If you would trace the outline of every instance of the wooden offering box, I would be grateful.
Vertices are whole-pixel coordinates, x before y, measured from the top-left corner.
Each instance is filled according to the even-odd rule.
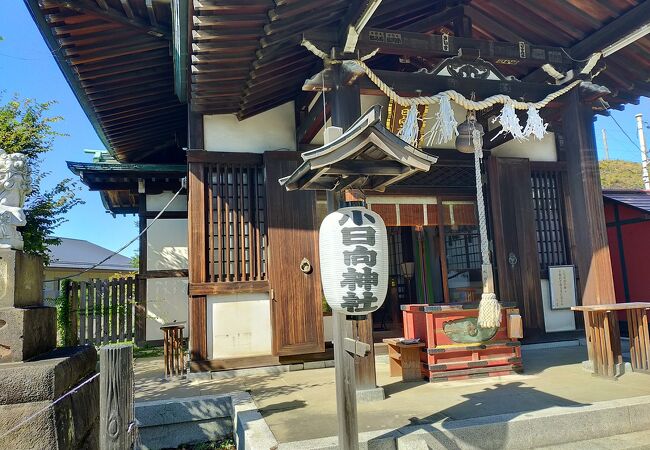
[[[404,320],[404,334],[407,339],[418,338],[427,345],[420,352],[421,370],[423,376],[433,382],[505,375],[522,371],[521,349],[518,338],[522,337],[521,326],[521,318],[515,304],[502,304],[502,320],[499,328],[487,329],[477,327],[478,303],[427,305],[417,304],[401,306]]]

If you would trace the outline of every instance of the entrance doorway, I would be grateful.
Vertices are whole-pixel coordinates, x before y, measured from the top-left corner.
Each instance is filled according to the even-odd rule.
[[[374,315],[375,339],[398,336],[403,334],[401,304],[467,303],[479,301],[482,288],[480,244],[475,199],[471,197],[457,198],[390,196],[367,197],[368,207],[382,216],[387,226],[389,245],[389,260],[390,276],[389,291],[385,303]]]

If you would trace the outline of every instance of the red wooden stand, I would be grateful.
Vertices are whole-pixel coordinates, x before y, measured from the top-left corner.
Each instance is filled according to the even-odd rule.
[[[520,313],[514,306],[503,305],[501,325],[495,335],[488,340],[474,343],[456,343],[442,330],[446,322],[472,317],[478,317],[478,304],[461,304],[427,305],[402,305],[405,338],[410,339],[418,338],[427,345],[420,353],[421,369],[422,375],[432,382],[467,379],[481,377],[506,375],[523,370],[519,339],[509,337],[508,328],[508,315]]]

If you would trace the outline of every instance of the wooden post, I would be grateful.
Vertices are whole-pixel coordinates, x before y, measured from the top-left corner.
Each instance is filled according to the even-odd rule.
[[[346,130],[361,116],[360,89],[357,83],[349,85],[344,82],[346,78],[343,68],[338,64],[331,68],[335,85],[331,93],[325,93],[325,99],[332,102],[331,115],[332,125]],[[356,358],[355,365],[355,379],[357,391],[370,391],[377,389],[373,339],[373,325],[371,314],[356,322],[354,336],[352,332],[352,326],[347,327],[348,333],[346,337],[357,339],[370,345],[371,349],[370,355],[363,358]],[[372,397],[379,399],[384,399],[383,390]],[[328,208],[331,203],[328,199]],[[356,335],[357,327],[359,336]],[[335,209],[339,209],[337,204]]]
[[[135,328],[134,332],[136,345],[140,346],[144,344],[146,340],[147,295],[147,281],[146,277],[147,267],[147,242],[148,232],[144,232],[139,240],[139,264],[138,273],[136,276],[136,300],[134,305],[135,315]],[[142,233],[145,229],[147,225],[146,210],[147,212],[146,199],[146,187],[145,180],[139,179],[138,193],[139,217],[139,232]]]
[[[207,260],[206,211],[207,203],[205,186],[206,182],[206,172],[204,163],[188,163],[188,184],[187,188],[188,200],[188,243],[189,259],[188,263],[189,283],[202,283],[207,281]],[[188,322],[189,354],[192,361],[206,360],[209,356],[207,352],[207,296],[190,296],[188,302]],[[203,115],[192,111],[191,104],[188,108],[188,149],[193,150],[203,150],[204,144]]]
[[[346,351],[344,341],[346,337],[352,335],[352,322],[347,320],[345,315],[337,312],[332,312],[333,328],[336,390],[339,449],[346,450],[359,449],[358,432],[357,409],[355,374],[355,357]]]
[[[70,282],[69,287],[69,297],[70,301],[69,308],[70,308],[69,315],[70,324],[68,340],[70,342],[66,342],[66,345],[75,346],[79,344],[78,322],[79,320],[79,291],[80,287],[78,282]]]
[[[568,100],[562,116],[563,149],[567,163],[567,180],[576,245],[576,264],[578,268],[583,305],[614,303],[615,299],[613,279],[603,205],[602,194],[593,125],[593,112],[589,106],[581,102],[579,89],[567,94]]]
[[[133,435],[132,431],[134,419],[133,412],[133,349],[131,345],[122,344],[105,346],[100,351],[100,450],[118,450],[129,449],[133,444]]]

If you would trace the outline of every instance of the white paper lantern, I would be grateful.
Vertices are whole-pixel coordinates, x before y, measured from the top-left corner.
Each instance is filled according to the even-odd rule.
[[[385,224],[379,215],[363,207],[358,206],[342,208],[328,215],[321,223],[319,241],[321,277],[326,301],[333,310],[349,315],[364,315],[375,311],[384,303],[388,285],[388,244]]]

